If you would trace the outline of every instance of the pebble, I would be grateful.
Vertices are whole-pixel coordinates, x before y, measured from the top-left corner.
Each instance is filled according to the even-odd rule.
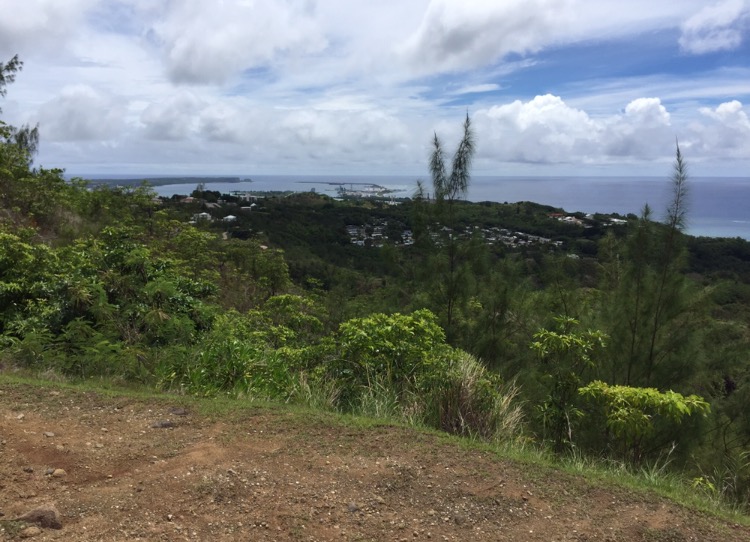
[[[175,427],[175,423],[169,420],[160,420],[155,422],[150,426],[153,428],[171,428]]]
[[[67,475],[66,470],[59,468],[53,470],[52,475],[53,477],[57,478],[61,478]]]
[[[39,527],[31,526],[25,528],[18,533],[20,538],[26,539],[31,538],[38,535],[42,533],[42,531]]]
[[[59,512],[55,506],[56,505],[50,503],[33,509],[18,517],[15,520],[35,524],[42,528],[61,529],[62,525]]]
[[[43,435],[48,438],[56,437],[54,432],[51,432],[47,431],[49,432],[44,432]]]

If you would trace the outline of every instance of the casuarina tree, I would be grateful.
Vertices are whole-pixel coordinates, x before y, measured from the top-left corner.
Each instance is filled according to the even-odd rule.
[[[470,171],[475,151],[475,141],[470,119],[467,113],[463,126],[463,136],[453,157],[449,173],[446,166],[446,154],[436,132],[433,138],[429,165],[437,207],[437,217],[439,222],[443,222],[441,244],[445,251],[436,267],[442,271],[435,276],[439,278],[438,286],[432,290],[437,299],[448,340],[452,341],[455,337],[455,319],[457,306],[462,298],[466,285],[456,227],[454,203],[467,195],[470,179]]]

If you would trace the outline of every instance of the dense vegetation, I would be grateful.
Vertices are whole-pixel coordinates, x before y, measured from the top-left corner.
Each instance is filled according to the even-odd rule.
[[[663,223],[655,220],[647,206],[640,217],[565,215],[563,211],[526,202],[473,204],[461,200],[470,179],[473,138],[469,118],[449,172],[438,136],[430,162],[434,185],[400,202],[355,199],[339,201],[317,194],[267,195],[251,206],[234,196],[209,192],[199,186],[190,198],[160,199],[146,186],[120,188],[65,181],[62,171],[33,168],[38,129],[0,124],[0,366],[69,378],[106,378],[183,393],[292,401],[341,411],[398,417],[459,434],[608,458],[636,467],[659,462],[684,470],[701,490],[746,504],[750,497],[750,336],[750,244],[744,240],[692,238],[681,233],[689,180],[678,148],[672,179],[674,198]],[[15,59],[0,65],[0,96],[22,65]]]

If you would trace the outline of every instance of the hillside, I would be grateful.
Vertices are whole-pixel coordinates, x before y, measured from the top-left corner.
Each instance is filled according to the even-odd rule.
[[[0,372],[65,383],[103,382],[168,394],[169,399],[16,384],[0,375],[0,481],[3,536],[95,540],[378,539],[740,540],[749,533],[656,499],[608,489],[542,467],[507,463],[488,450],[497,445],[600,481],[635,471],[649,488],[669,477],[680,488],[749,513],[750,473],[750,241],[686,236],[688,171],[678,147],[669,181],[671,199],[666,209],[625,216],[573,213],[529,202],[466,202],[475,139],[467,115],[462,142],[449,165],[436,136],[429,163],[431,180],[408,199],[331,197],[311,192],[289,194],[210,191],[200,182],[189,196],[160,197],[148,186],[103,186],[34,165],[39,139],[37,127],[0,124]],[[23,65],[16,55],[0,68],[0,98]],[[16,521],[24,513],[62,530],[37,531]],[[308,411],[244,408],[251,399]],[[29,507],[51,502],[58,508],[34,512]],[[469,436],[484,444],[469,447],[457,438]],[[402,427],[432,427],[429,435]],[[375,417],[390,423],[353,422]]]
[[[750,529],[675,505],[663,498],[606,486],[544,467],[523,465],[453,439],[401,427],[360,422],[280,408],[266,408],[171,397],[160,398],[15,383],[6,379],[0,386],[0,528],[0,540],[12,540],[31,534],[35,540],[93,541],[98,540],[410,540],[743,541],[750,540]],[[26,530],[12,519],[43,503],[53,503],[61,515],[62,529]]]

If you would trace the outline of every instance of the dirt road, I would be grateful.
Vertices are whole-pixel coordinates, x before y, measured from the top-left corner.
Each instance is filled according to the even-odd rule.
[[[79,541],[148,540],[233,541],[237,540],[360,541],[484,541],[692,541],[749,542],[750,528],[716,520],[661,499],[593,485],[577,477],[540,467],[520,466],[484,451],[470,450],[453,440],[398,427],[346,424],[332,416],[284,410],[246,407],[211,413],[210,402],[144,398],[5,383],[0,388],[0,540],[18,539]],[[11,520],[37,506],[50,503],[58,510],[62,529],[39,528]]]

